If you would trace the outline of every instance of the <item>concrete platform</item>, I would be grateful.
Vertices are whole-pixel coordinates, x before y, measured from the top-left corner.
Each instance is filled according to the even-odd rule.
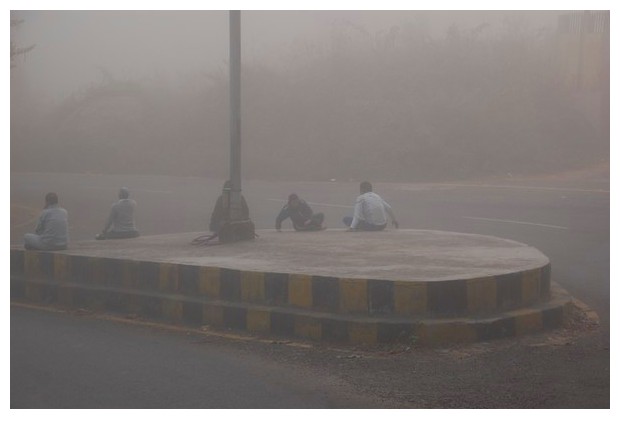
[[[135,239],[73,242],[65,253],[75,255],[145,261],[152,261],[226,268],[249,271],[293,273],[344,278],[377,279],[400,281],[439,281],[478,278],[537,269],[549,264],[548,258],[535,248],[518,242],[489,236],[425,230],[390,230],[378,232],[361,232],[351,233],[335,229],[316,232],[304,232],[265,230],[257,230],[259,237],[252,241],[221,245],[196,246],[189,244],[201,232],[140,237]]]
[[[519,335],[560,326],[569,310],[571,298],[558,288],[551,286],[549,259],[536,249],[518,242],[486,236],[422,230],[396,230],[349,233],[339,229],[314,232],[280,232],[259,229],[257,240],[223,245],[195,246],[190,243],[199,233],[147,236],[129,240],[87,241],[71,243],[70,249],[60,252],[35,252],[11,248],[11,298],[49,302],[143,315],[175,323],[204,324],[247,330],[251,332],[299,337],[322,341],[369,343],[401,341],[414,337],[425,344],[446,341],[475,341]]]

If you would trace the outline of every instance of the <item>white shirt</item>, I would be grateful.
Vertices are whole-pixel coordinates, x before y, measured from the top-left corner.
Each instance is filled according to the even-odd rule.
[[[36,228],[35,233],[41,237],[41,242],[46,246],[52,247],[59,246],[66,246],[69,240],[68,233],[68,214],[66,210],[56,205],[50,205],[43,210],[41,214]]]
[[[112,205],[111,211],[107,222],[103,230],[104,232],[111,228],[111,231],[116,232],[131,232],[136,230],[134,219],[134,210],[136,206],[136,202],[131,199],[121,199]]]
[[[358,196],[355,204],[353,218],[350,228],[355,229],[360,221],[361,220],[374,225],[383,225],[387,224],[387,214],[393,219],[392,207],[387,203],[377,194],[373,192],[368,192]]]

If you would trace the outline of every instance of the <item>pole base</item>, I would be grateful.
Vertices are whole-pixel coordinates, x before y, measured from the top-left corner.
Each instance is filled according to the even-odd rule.
[[[223,243],[227,243],[239,241],[252,240],[257,236],[255,232],[255,226],[253,222],[249,220],[235,221],[230,221],[225,223],[218,232],[219,241]]]

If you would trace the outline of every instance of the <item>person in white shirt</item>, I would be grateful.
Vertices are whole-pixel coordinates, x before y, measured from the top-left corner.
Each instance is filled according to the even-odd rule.
[[[69,241],[68,232],[68,214],[66,210],[58,206],[58,197],[56,193],[50,192],[45,197],[45,206],[39,218],[36,228],[35,233],[28,233],[24,235],[24,240],[25,248],[29,250],[65,250]]]
[[[343,218],[343,222],[349,227],[347,231],[379,231],[385,229],[387,225],[388,215],[391,220],[394,227],[398,229],[398,223],[390,205],[383,200],[379,195],[373,192],[371,183],[365,181],[360,184],[360,194],[357,198],[355,203],[353,216],[347,216]]]
[[[96,236],[96,240],[115,239],[134,238],[140,235],[135,225],[134,217],[134,213],[136,206],[136,202],[129,198],[129,191],[126,187],[122,187],[119,192],[119,200],[113,204],[107,221],[101,233]]]

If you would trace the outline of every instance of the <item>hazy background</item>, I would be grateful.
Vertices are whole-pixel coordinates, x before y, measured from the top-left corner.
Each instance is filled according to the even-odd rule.
[[[371,180],[418,181],[545,173],[609,162],[608,112],[609,68],[604,45],[596,35],[570,34],[559,27],[559,11],[255,11],[242,13],[242,134],[244,178],[299,180]],[[229,161],[228,104],[228,12],[221,11],[12,11],[11,41],[17,48],[34,48],[11,59],[11,171],[54,171],[227,177]]]

